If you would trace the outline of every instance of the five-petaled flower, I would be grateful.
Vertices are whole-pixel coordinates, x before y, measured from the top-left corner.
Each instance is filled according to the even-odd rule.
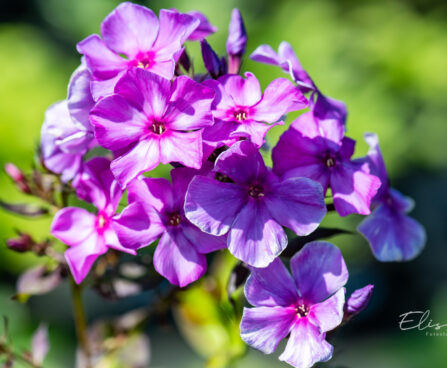
[[[196,82],[185,76],[180,76],[172,83],[166,79],[143,69],[135,68],[127,72],[116,84],[114,94],[100,100],[92,110],[90,116],[98,143],[104,147],[116,152],[116,158],[111,165],[111,169],[114,175],[123,187],[140,174],[153,169],[160,163],[167,164],[173,162],[177,162],[189,167],[200,169],[202,162],[202,128],[213,124],[210,108],[214,95],[213,90]]]
[[[128,194],[129,206],[124,209],[118,220],[117,233],[122,244],[132,249],[140,248],[160,239],[154,254],[153,262],[156,270],[173,284],[183,287],[200,278],[206,270],[206,259],[203,255],[226,247],[226,237],[216,237],[203,232],[185,218],[183,207],[186,191],[191,178],[196,174],[196,170],[185,168],[178,168],[171,171],[172,183],[162,178],[142,178],[134,180],[128,187]]]
[[[187,218],[204,232],[218,236],[228,233],[228,249],[237,258],[255,267],[265,267],[275,259],[287,246],[287,237],[282,225],[291,229],[299,235],[307,235],[317,228],[326,212],[321,185],[306,178],[290,177],[282,181],[266,167],[257,147],[248,141],[240,141],[218,156],[214,170],[216,178],[205,176],[196,176],[192,181],[187,192],[185,204],[185,213]]]
[[[261,269],[251,268],[251,275],[245,284],[245,297],[255,308],[244,308],[241,324],[241,337],[249,345],[267,354],[272,353],[277,347],[280,341],[290,335],[285,351],[280,355],[279,359],[288,363],[296,368],[309,368],[318,362],[330,360],[334,348],[325,340],[326,332],[334,329],[342,322],[345,297],[345,291],[344,286],[348,279],[348,272],[340,250],[329,242],[310,242],[291,258],[290,264],[293,279],[281,261],[277,259],[267,267]]]
[[[51,228],[51,234],[70,247],[65,251],[65,257],[76,282],[81,283],[88,273],[96,259],[110,248],[131,254],[136,255],[135,250],[124,248],[120,243],[114,229],[114,223],[117,216],[115,212],[122,195],[122,190],[110,171],[110,161],[105,158],[98,157],[90,160],[83,165],[82,171],[72,183],[78,197],[94,205],[97,209],[97,213],[93,214],[82,208],[72,207],[66,207],[57,212],[53,220]]]

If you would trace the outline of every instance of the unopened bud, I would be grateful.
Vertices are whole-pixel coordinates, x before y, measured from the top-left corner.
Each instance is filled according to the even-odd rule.
[[[355,290],[348,299],[345,305],[345,319],[349,319],[358,314],[362,311],[367,307],[369,303],[374,289],[374,285],[368,285],[360,289]]]
[[[6,242],[7,245],[10,249],[20,253],[29,251],[33,248],[34,242],[30,235],[28,234],[23,233],[18,236],[19,237],[7,239]]]
[[[205,67],[209,73],[213,78],[217,78],[221,75],[222,69],[220,59],[211,47],[206,40],[200,40],[202,56],[204,63]]]
[[[32,193],[27,182],[27,180],[25,176],[19,168],[15,165],[11,163],[7,163],[6,165],[5,163],[5,170],[8,175],[14,182],[19,190],[24,193],[28,194]]]
[[[227,41],[226,46],[228,57],[228,72],[231,74],[235,74],[239,73],[240,68],[243,56],[245,52],[247,41],[247,34],[242,17],[238,9],[234,8],[232,12],[232,17],[229,26],[229,32]]]

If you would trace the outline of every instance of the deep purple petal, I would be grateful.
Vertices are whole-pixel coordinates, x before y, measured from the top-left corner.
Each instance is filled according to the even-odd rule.
[[[296,111],[305,108],[308,104],[307,100],[300,90],[296,87],[289,80],[282,78],[278,78],[271,82],[265,90],[261,100],[257,105],[253,107],[253,111],[250,115],[251,118],[255,120],[271,123],[278,121],[285,114],[291,111]]]
[[[310,307],[310,311],[307,317],[313,324],[319,327],[321,332],[326,332],[331,330],[338,326],[342,322],[344,313],[343,308],[345,301],[345,290],[346,289],[342,288],[329,298],[324,301],[320,303],[315,304]]]
[[[326,213],[326,207],[322,188],[320,184],[311,180],[304,178],[291,178],[282,181],[273,186],[265,198],[265,203],[272,216],[278,223],[291,229],[298,235],[307,235],[316,229],[322,220]]]
[[[290,337],[284,352],[280,355],[279,359],[286,362],[296,368],[308,368],[313,367],[315,363],[328,361],[332,356],[333,348],[329,343],[325,341],[325,333],[321,334],[316,326],[315,326],[306,318],[300,318],[292,329]]]
[[[376,208],[371,215],[362,221],[358,228],[358,230],[369,242],[374,255],[378,260],[383,262],[400,261],[408,261],[415,258],[424,248],[426,241],[426,233],[424,227],[414,219],[392,208],[385,204]]]
[[[150,139],[141,141],[137,144],[128,152],[112,161],[111,165],[111,169],[115,177],[120,183],[123,188],[124,188],[135,178],[142,173],[154,169],[160,162],[160,145],[158,140],[154,139]]]
[[[228,249],[236,258],[254,267],[267,267],[287,246],[288,240],[286,234],[281,226],[272,217],[264,203],[260,200],[253,199],[249,199],[248,203],[239,212],[232,225],[228,237]]]
[[[317,100],[313,108],[313,112],[316,118],[322,120],[332,119],[337,121],[344,125],[346,121],[347,115],[347,108],[345,103],[326,96],[318,92],[317,96]]]
[[[267,169],[257,147],[252,143],[248,141],[241,141],[234,144],[231,148],[219,155],[219,156],[216,162],[214,171],[226,175],[237,183],[244,184],[253,184],[258,179],[262,179],[267,173]]]
[[[185,215],[191,222],[205,232],[214,235],[219,236],[228,232],[237,214],[247,201],[247,195],[241,187],[233,184],[220,182],[214,179],[202,176],[197,176],[191,182],[185,200]]]
[[[257,308],[244,308],[243,314],[240,327],[241,331],[241,337],[244,342],[256,349],[268,354],[272,353],[277,347],[280,341],[288,335],[296,316],[294,308],[270,307],[259,307]]]
[[[177,162],[191,168],[200,169],[203,155],[202,148],[201,131],[182,132],[180,131],[169,131],[162,135],[160,139],[160,163],[167,164],[173,162]]]
[[[179,76],[174,82],[172,86],[171,104],[165,116],[166,121],[169,122],[169,128],[177,130],[190,130],[199,129],[213,124],[211,109],[211,104],[214,98],[214,92],[212,89],[200,84],[185,76]]]
[[[377,192],[381,184],[380,179],[375,176],[365,172],[357,165],[348,161],[344,161],[335,167],[331,174],[330,183],[333,195],[334,205],[337,211],[341,216],[345,216],[354,213],[366,215],[370,214],[370,209],[371,201]]]
[[[188,222],[182,223],[181,228],[185,236],[195,248],[199,253],[204,254],[210,253],[219,250],[227,248],[227,236],[216,236],[208,234],[202,231],[197,227],[192,224]]]
[[[158,21],[156,16],[153,11],[140,5],[124,2],[118,6],[106,17],[101,26],[101,33],[105,42],[108,47],[118,54],[124,54],[129,58],[134,58],[140,53],[146,52],[150,50],[158,34]]]
[[[122,58],[109,49],[98,35],[91,35],[86,38],[77,44],[77,48],[78,52],[84,55],[87,66],[95,78],[102,79],[108,79],[114,77],[122,70],[127,68],[127,64],[126,60]]]
[[[247,34],[242,17],[238,9],[236,7],[232,12],[231,20],[229,26],[228,38],[226,44],[226,48],[228,55],[233,55],[242,56],[245,52],[247,41]]]
[[[149,245],[154,241],[160,237],[165,230],[164,226],[157,211],[153,208],[147,211],[140,202],[134,202],[125,207],[119,216],[115,217],[112,225],[118,237],[120,243],[124,246],[133,249],[137,249]]]
[[[265,268],[251,268],[251,274],[246,283],[244,289],[245,295],[249,303],[257,307],[265,306],[266,307],[272,307],[276,306],[287,307],[293,306],[297,302],[298,298],[295,282],[286,268],[280,259],[278,257]]]
[[[339,249],[331,243],[320,241],[315,241],[307,244],[296,254],[291,259],[290,266],[299,291],[306,302],[311,303],[320,303],[343,287],[347,282],[349,275],[344,259]]]
[[[158,244],[154,256],[154,266],[157,272],[168,279],[170,283],[178,286],[183,287],[197,280],[203,275],[206,270],[206,260],[205,256],[197,252],[193,245],[185,238],[181,231],[175,229],[167,232],[163,235]]]
[[[320,163],[316,163],[314,164],[307,164],[291,169],[287,171],[283,174],[282,179],[285,180],[293,178],[307,178],[319,183],[322,187],[324,195],[325,194],[329,185],[330,173],[324,165]]]
[[[111,150],[116,150],[124,148],[137,141],[146,131],[147,120],[144,114],[131,105],[122,97],[118,95],[113,95],[104,98],[98,102],[91,112],[90,118],[95,130],[95,135],[100,145]]]

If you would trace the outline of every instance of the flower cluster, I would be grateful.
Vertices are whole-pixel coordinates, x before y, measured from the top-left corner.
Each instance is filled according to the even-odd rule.
[[[365,136],[371,148],[366,158],[353,159],[355,141],[346,136],[347,110],[345,104],[323,94],[301,65],[291,46],[283,41],[277,53],[268,45],[261,45],[250,56],[251,60],[280,67],[290,77],[274,79],[263,91],[254,73],[240,73],[247,42],[247,35],[241,15],[236,8],[232,13],[225,56],[219,57],[205,38],[218,30],[199,12],[181,13],[174,9],[160,11],[158,16],[146,7],[126,2],[121,4],[106,17],[101,26],[101,35],[92,35],[78,43],[77,49],[82,56],[81,63],[69,82],[67,99],[48,108],[41,134],[41,157],[44,167],[74,189],[77,197],[95,207],[95,214],[83,208],[63,206],[54,218],[50,233],[68,246],[64,256],[77,284],[84,280],[98,258],[110,249],[136,256],[139,249],[157,243],[153,256],[153,267],[173,285],[184,287],[204,276],[207,266],[207,254],[226,249],[252,272],[245,285],[245,297],[255,308],[245,308],[241,323],[241,336],[246,343],[266,353],[273,352],[281,340],[290,335],[285,351],[279,358],[296,367],[310,367],[317,362],[330,360],[333,348],[326,340],[326,334],[367,306],[373,286],[359,290],[345,303],[345,288],[348,272],[340,250],[330,243],[319,241],[309,242],[290,259],[291,276],[280,258],[293,238],[307,236],[317,229],[328,211],[335,211],[341,216],[355,214],[367,216],[357,229],[368,241],[376,258],[381,261],[402,261],[414,258],[424,247],[425,234],[421,225],[406,215],[413,203],[390,186],[376,135]],[[298,111],[302,112],[284,132],[271,152],[272,168],[265,164],[267,132],[285,124],[286,114]],[[187,42],[200,42],[205,74],[194,74],[186,48]],[[159,164],[171,164],[170,181],[153,174]],[[24,177],[10,170],[21,187],[31,191]]]

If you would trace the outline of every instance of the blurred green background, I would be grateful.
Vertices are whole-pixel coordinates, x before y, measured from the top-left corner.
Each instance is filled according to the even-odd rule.
[[[333,342],[336,348],[334,358],[327,367],[395,367],[410,368],[447,366],[447,337],[427,337],[423,331],[400,331],[397,324],[400,314],[413,310],[431,309],[433,321],[447,323],[447,148],[447,5],[444,0],[376,1],[345,0],[341,1],[253,0],[236,1],[162,0],[140,2],[154,9],[177,7],[180,11],[201,10],[220,31],[209,38],[210,44],[223,55],[231,9],[237,6],[242,12],[249,35],[248,54],[263,42],[276,48],[283,39],[293,45],[303,65],[324,93],[346,102],[349,112],[347,126],[349,136],[358,140],[357,155],[364,155],[367,151],[362,139],[364,131],[378,132],[393,186],[416,200],[417,205],[412,215],[426,226],[428,237],[426,249],[415,261],[403,264],[379,264],[373,257],[366,242],[359,236],[338,236],[332,240],[341,248],[349,266],[351,275],[348,291],[370,282],[377,286],[369,309],[338,333]],[[31,168],[45,109],[52,103],[65,98],[68,79],[80,60],[75,48],[77,42],[92,33],[98,33],[101,21],[120,1],[111,0],[23,0],[0,2],[0,166],[12,161],[25,170]],[[46,296],[31,298],[25,306],[10,300],[18,273],[40,260],[32,256],[15,254],[5,248],[4,240],[14,235],[14,229],[22,229],[42,238],[48,233],[50,219],[26,220],[0,212],[0,313],[9,317],[15,345],[27,349],[31,334],[42,319],[49,322],[52,348],[45,367],[71,367],[75,350],[68,288],[63,286]],[[203,367],[203,359],[184,341],[172,322],[161,327],[154,323],[149,327],[152,349],[152,367]],[[116,315],[130,308],[144,305],[145,298],[134,298],[122,303],[105,302],[92,293],[86,296],[90,318]],[[282,345],[277,353],[267,358],[252,349],[236,367],[283,367],[276,359]],[[285,76],[275,68],[245,60],[244,69],[256,73],[264,88],[274,77]],[[26,200],[14,188],[2,170],[0,177],[0,198],[18,202]],[[325,223],[353,229],[360,220],[355,215],[341,222],[329,216]],[[203,68],[198,52],[198,44],[188,46],[199,69]],[[268,137],[273,144],[284,128],[278,127]]]

